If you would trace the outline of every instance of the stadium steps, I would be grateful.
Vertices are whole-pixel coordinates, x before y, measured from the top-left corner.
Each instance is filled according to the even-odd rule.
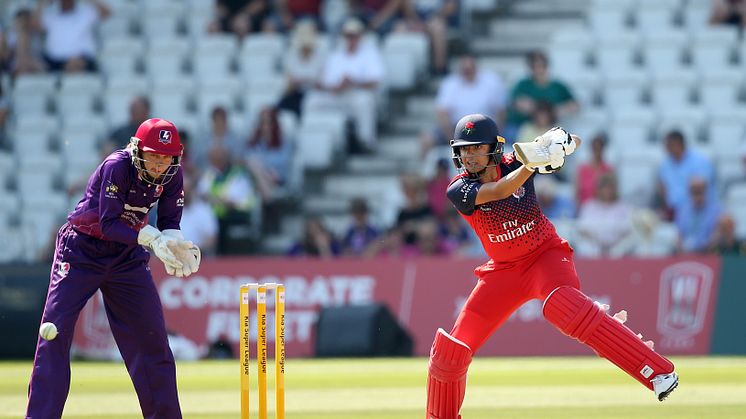
[[[511,3],[504,13],[492,18],[487,25],[487,33],[482,37],[472,41],[472,51],[481,57],[495,55],[501,56],[522,55],[529,50],[545,48],[551,33],[559,27],[578,26],[584,24],[584,10],[589,4],[588,0],[525,0]]]

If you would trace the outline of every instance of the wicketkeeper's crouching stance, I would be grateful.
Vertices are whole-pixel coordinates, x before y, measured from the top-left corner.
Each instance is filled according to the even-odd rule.
[[[459,212],[474,229],[491,260],[474,270],[479,280],[461,311],[451,332],[439,328],[432,345],[427,386],[427,419],[457,419],[465,396],[467,371],[473,355],[493,332],[523,303],[536,298],[543,299],[543,316],[563,333],[587,345],[654,392],[659,400],[665,399],[678,385],[678,377],[671,362],[654,351],[652,341],[646,342],[624,325],[627,314],[623,310],[613,316],[607,314],[608,306],[596,303],[580,291],[579,279],[574,267],[572,248],[556,232],[537,204],[533,181],[534,173],[549,174],[561,168],[567,155],[572,154],[581,141],[561,128],[554,128],[530,143],[516,143],[516,153],[503,155],[504,138],[500,137],[495,122],[484,115],[469,115],[458,121],[452,143],[454,165],[463,171],[450,184],[447,195]]]
[[[197,272],[201,257],[199,249],[183,237],[179,228],[184,203],[183,180],[180,162],[183,150],[177,129],[171,122],[160,119],[148,119],[140,125],[129,146],[108,156],[89,178],[85,194],[58,233],[49,287],[42,320],[56,325],[59,335],[51,340],[38,339],[30,384],[26,418],[49,419],[61,417],[70,386],[70,352],[75,324],[80,312],[88,300],[97,290],[101,290],[107,316],[115,339],[135,388],[144,419],[179,419],[181,415],[177,392],[175,362],[169,346],[160,299],[148,266],[150,255],[146,248],[163,262],[169,274],[181,277]],[[148,212],[158,202],[157,228],[148,225]]]

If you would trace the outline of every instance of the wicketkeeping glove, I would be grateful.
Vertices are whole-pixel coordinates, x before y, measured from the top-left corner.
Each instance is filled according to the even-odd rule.
[[[168,271],[169,266],[180,269],[184,266],[181,261],[179,261],[170,248],[169,244],[175,240],[174,238],[166,236],[153,226],[147,225],[138,232],[138,244],[146,247],[152,251],[166,266]]]
[[[165,267],[168,273],[177,277],[186,277],[198,271],[201,260],[201,250],[190,241],[185,240],[180,230],[168,229],[163,231],[164,235],[174,238],[174,242],[169,243],[170,248],[176,257],[181,263],[182,267],[170,266]]]

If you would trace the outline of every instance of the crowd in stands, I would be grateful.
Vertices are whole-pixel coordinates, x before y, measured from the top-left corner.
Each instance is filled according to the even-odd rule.
[[[269,103],[261,103],[252,119],[221,102],[205,110],[205,121],[180,124],[184,149],[185,188],[189,190],[182,222],[184,233],[202,247],[204,255],[234,254],[238,246],[245,253],[256,253],[265,210],[275,201],[303,197],[290,172],[298,153],[294,128],[308,110],[331,109],[344,114],[352,153],[375,154],[381,130],[387,128],[380,114],[387,101],[387,71],[380,40],[398,31],[427,34],[429,50],[426,78],[439,80],[431,126],[419,134],[420,155],[411,160],[428,162],[433,167],[401,175],[400,192],[404,199],[392,224],[380,225],[371,216],[371,200],[362,195],[349,203],[349,226],[342,231],[332,231],[321,216],[308,215],[302,231],[285,254],[300,257],[406,257],[420,255],[482,256],[479,244],[443,194],[454,172],[450,159],[442,155],[458,119],[465,114],[482,113],[495,118],[508,142],[506,153],[516,141],[530,141],[548,129],[584,112],[570,85],[551,73],[552,64],[544,51],[531,51],[526,58],[526,75],[511,81],[481,66],[478,58],[465,51],[456,54],[448,49],[448,30],[459,26],[459,0],[347,0],[343,15],[334,20],[324,15],[325,0],[216,0],[209,19],[198,20],[204,38],[230,35],[240,42],[258,34],[279,34],[288,44],[280,53],[283,78],[280,94]],[[640,204],[621,200],[619,160],[609,158],[609,137],[602,129],[585,139],[584,151],[555,176],[536,176],[536,193],[541,206],[582,257],[661,256],[684,252],[746,253],[746,247],[738,233],[738,218],[721,203],[730,190],[746,183],[746,146],[741,147],[742,174],[725,181],[717,176],[711,157],[692,146],[696,141],[681,130],[671,129],[649,144],[650,153],[664,155],[655,173],[648,181],[656,186],[654,195]],[[39,1],[35,6],[17,8],[0,28],[0,67],[9,77],[0,86],[0,147],[12,153],[14,140],[8,127],[15,116],[11,92],[16,81],[29,74],[98,74],[110,81],[114,76],[100,60],[101,23],[116,18],[117,8],[102,0]],[[152,96],[145,94],[131,97],[127,121],[107,121],[108,134],[100,137],[97,144],[99,157],[126,146],[141,121],[159,115]],[[713,0],[711,25],[746,25],[746,1]],[[82,177],[66,186],[71,197],[79,196],[87,178]],[[624,145],[612,144],[616,150],[626,151]]]

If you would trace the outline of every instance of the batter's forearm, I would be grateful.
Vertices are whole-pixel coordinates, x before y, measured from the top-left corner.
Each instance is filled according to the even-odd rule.
[[[477,205],[487,202],[505,199],[516,191],[527,180],[534,174],[534,171],[522,165],[518,170],[514,170],[504,177],[495,182],[485,183],[479,190],[476,200]]]

